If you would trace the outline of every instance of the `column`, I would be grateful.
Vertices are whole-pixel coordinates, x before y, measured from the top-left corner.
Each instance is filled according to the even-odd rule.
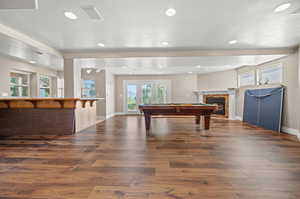
[[[6,97],[10,95],[10,78],[9,67],[5,66],[5,62],[1,67],[0,72],[1,81],[0,82],[0,97]]]
[[[79,64],[76,64],[76,60],[74,59],[65,59],[64,62],[64,96],[67,98],[81,98],[81,68]]]
[[[298,102],[300,101],[300,46],[299,44],[298,53]],[[300,110],[300,105],[298,104],[298,138],[300,141],[300,115],[299,108]]]
[[[97,103],[97,115],[98,119],[102,119],[100,120],[106,119],[106,74],[105,70],[100,71],[102,72],[96,73],[96,89],[97,97],[102,98],[104,98],[104,100],[98,100]]]

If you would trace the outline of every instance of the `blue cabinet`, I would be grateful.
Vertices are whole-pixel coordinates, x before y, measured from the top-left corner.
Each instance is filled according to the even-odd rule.
[[[247,123],[268,129],[276,131],[281,131],[281,118],[283,107],[284,87],[276,87],[278,88],[255,89],[250,90],[246,90],[245,94],[244,103],[244,108],[243,121]]]

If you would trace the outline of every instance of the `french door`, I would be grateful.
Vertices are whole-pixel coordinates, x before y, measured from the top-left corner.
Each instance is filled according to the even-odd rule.
[[[169,103],[171,94],[170,92],[171,90],[171,82],[168,80],[151,80],[147,81],[143,80],[136,81],[130,80],[124,80],[124,109],[125,113],[129,114],[132,113],[138,113],[138,106],[141,104],[156,104]]]

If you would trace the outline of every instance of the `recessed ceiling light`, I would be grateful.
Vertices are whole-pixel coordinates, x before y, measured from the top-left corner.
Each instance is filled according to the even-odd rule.
[[[235,40],[231,40],[230,42],[229,40],[229,44],[235,44],[239,41]]]
[[[76,20],[77,18],[77,17],[74,13],[69,11],[65,11],[64,13],[65,17],[66,17],[72,20]]]
[[[30,61],[29,62],[29,63],[34,64],[37,62],[33,60],[32,60]]]
[[[101,47],[105,47],[106,46],[102,43],[97,43],[97,46]]]
[[[164,41],[160,43],[163,45],[168,45],[170,43],[166,41]]]
[[[286,10],[290,7],[291,7],[292,4],[290,3],[284,3],[275,8],[274,12],[279,13],[277,12],[282,12]]]
[[[89,70],[86,70],[87,74],[89,74],[93,71],[91,69],[87,69]]]
[[[97,69],[96,72],[97,73],[101,72],[101,69]]]
[[[195,67],[197,68],[201,68],[203,66],[199,65],[197,66]]]
[[[167,16],[175,16],[176,14],[176,10],[174,8],[170,8],[166,10],[165,13]]]
[[[187,73],[192,74],[194,72],[189,72]]]

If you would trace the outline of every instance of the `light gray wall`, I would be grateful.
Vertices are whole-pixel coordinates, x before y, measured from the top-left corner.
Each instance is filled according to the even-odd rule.
[[[106,116],[109,117],[113,115],[116,112],[115,107],[115,75],[114,75],[108,70],[106,70],[105,78],[106,90]]]
[[[97,116],[99,116],[103,119],[107,118],[106,117],[106,99],[105,101],[106,95],[106,77],[104,69],[103,71],[99,72],[96,76],[96,89],[97,97],[102,98],[104,98],[104,100],[101,100],[97,101]]]
[[[214,72],[215,73],[202,74],[198,75],[198,90],[222,90],[230,88],[237,88],[237,71],[235,70],[228,70],[230,71]]]
[[[300,103],[299,105],[300,97],[300,46],[299,44],[298,53],[298,103],[297,103],[298,105],[297,110],[299,110],[300,108]],[[300,141],[300,111],[298,111],[298,138]]]
[[[4,92],[10,94],[10,72],[13,71],[20,71],[27,72],[31,74],[31,97],[37,97],[38,93],[38,84],[37,77],[40,73],[40,75],[45,75],[50,76],[55,79],[58,75],[58,71],[51,69],[43,67],[38,66],[34,66],[30,64],[25,63],[12,59],[5,57],[0,57],[0,96],[2,96]],[[56,92],[52,92],[53,96],[55,97]],[[53,84],[52,87],[54,89],[55,84]]]
[[[247,70],[254,70],[258,68],[269,66],[273,66],[279,64],[283,64],[283,82],[282,84],[286,87],[284,100],[283,121],[283,126],[288,128],[297,129],[299,124],[298,114],[299,110],[298,103],[299,105],[298,96],[299,91],[298,78],[298,53],[293,54],[288,56],[288,57],[277,60],[264,64],[256,66],[242,68],[238,70],[238,72]],[[237,96],[237,102],[236,106],[237,116],[243,118],[243,113],[244,93],[246,89],[253,88],[257,88],[275,86],[277,85],[268,85],[266,86],[253,86],[245,87],[238,89]]]
[[[64,59],[64,96],[68,98],[68,97],[75,98],[80,98],[81,96],[81,68],[80,63],[78,60],[74,59]]]
[[[126,80],[171,80],[171,102],[176,103],[183,103],[181,102],[190,103],[194,103],[197,101],[196,96],[193,92],[193,91],[197,90],[197,75],[117,75],[115,79],[116,85],[116,92],[115,96],[116,102],[115,106],[116,108],[116,112],[122,112],[124,111],[123,106],[124,101],[123,98],[124,95],[123,90],[123,81]]]

